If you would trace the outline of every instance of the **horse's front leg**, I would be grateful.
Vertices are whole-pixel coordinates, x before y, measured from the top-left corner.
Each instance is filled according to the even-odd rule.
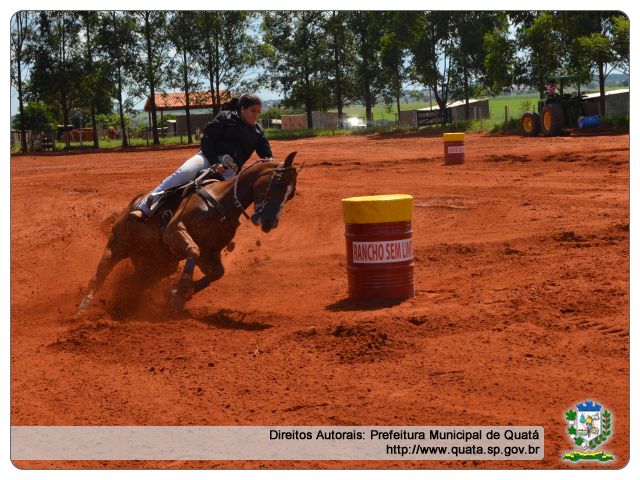
[[[86,294],[81,301],[77,308],[75,315],[76,319],[82,317],[90,307],[97,291],[101,288],[109,274],[117,263],[126,257],[126,245],[120,236],[114,234],[113,229],[109,236],[109,239],[104,249],[95,274],[89,283]]]
[[[202,256],[198,264],[199,268],[206,274],[202,278],[195,282],[193,282],[193,295],[206,288],[213,282],[219,280],[224,274],[224,267],[221,260],[221,251],[216,251],[210,255]]]

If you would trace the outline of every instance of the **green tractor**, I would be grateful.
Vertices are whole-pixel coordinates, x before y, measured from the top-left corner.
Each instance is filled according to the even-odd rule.
[[[559,83],[559,91],[547,94],[546,99],[538,101],[538,113],[530,111],[525,112],[521,117],[520,123],[522,131],[525,136],[537,136],[541,131],[545,137],[559,135],[564,129],[577,127],[579,117],[597,115],[599,112],[598,103],[586,99],[580,92],[580,83],[581,77],[577,75],[550,76],[549,83]],[[571,94],[565,94],[563,90],[567,83],[577,83],[577,93]]]

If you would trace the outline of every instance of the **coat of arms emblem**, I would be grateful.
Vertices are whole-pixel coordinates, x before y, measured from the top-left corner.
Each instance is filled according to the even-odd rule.
[[[568,424],[568,434],[573,441],[576,449],[572,452],[564,455],[563,459],[575,462],[581,460],[597,460],[602,462],[612,460],[614,455],[605,453],[600,450],[601,445],[607,441],[611,434],[612,418],[611,413],[599,404],[592,401],[587,401],[577,405],[575,410],[571,409],[564,413]]]

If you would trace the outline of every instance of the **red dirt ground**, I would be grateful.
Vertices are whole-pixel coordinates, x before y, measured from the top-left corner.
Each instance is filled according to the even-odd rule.
[[[124,207],[136,192],[153,187],[193,152],[189,149],[57,156],[18,156],[11,159],[12,425],[542,425],[545,429],[545,459],[538,462],[417,461],[339,462],[178,461],[166,462],[15,462],[24,468],[621,468],[629,458],[629,136],[530,138],[468,134],[465,165],[443,167],[441,138],[412,135],[386,136],[378,134],[271,142],[277,158],[297,149],[297,162],[306,161],[298,183],[299,196],[286,205],[279,227],[268,235],[244,221],[238,232],[236,250],[225,255],[226,276],[190,301],[183,315],[170,315],[159,292],[147,292],[136,298],[126,280],[131,268],[125,261],[115,270],[85,321],[71,319],[82,289],[93,273],[105,242],[110,214]],[[341,200],[346,196],[404,192],[414,196],[414,245],[417,297],[398,304],[364,306],[348,302]],[[563,413],[585,398],[600,401],[613,413],[613,434],[604,448],[617,459],[607,464],[566,464],[560,458],[571,449]]]

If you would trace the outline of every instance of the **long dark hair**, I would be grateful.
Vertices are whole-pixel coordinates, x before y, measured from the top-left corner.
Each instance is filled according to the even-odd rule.
[[[261,105],[262,102],[259,96],[253,93],[246,93],[240,97],[236,96],[232,97],[229,101],[224,104],[222,109],[235,111],[239,114],[241,107],[246,108],[257,104]]]

